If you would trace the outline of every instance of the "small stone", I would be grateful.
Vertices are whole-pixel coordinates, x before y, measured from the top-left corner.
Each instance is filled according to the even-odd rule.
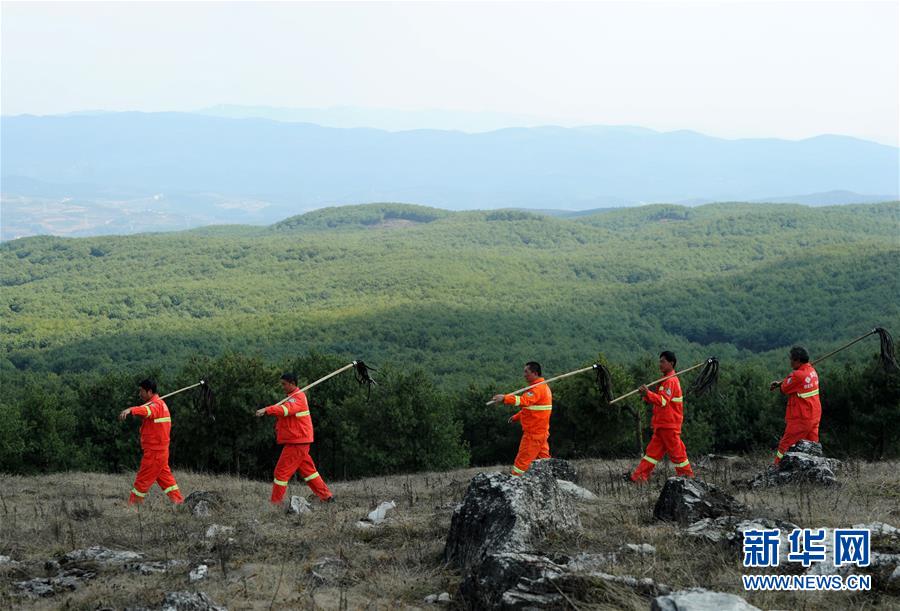
[[[642,555],[651,555],[656,553],[656,548],[652,545],[644,543],[640,544],[627,543],[620,548],[622,552],[630,552]]]
[[[448,604],[451,602],[451,598],[449,593],[447,592],[442,592],[437,598],[437,602],[441,604]]]
[[[211,524],[207,529],[205,534],[206,538],[213,538],[230,535],[234,533],[234,527],[228,526],[224,526],[216,524]]]
[[[703,588],[691,588],[656,597],[651,604],[651,611],[761,611],[756,607],[749,604],[744,599],[737,595],[707,590]]]
[[[312,509],[310,503],[305,499],[295,495],[292,496],[289,504],[286,509],[286,513],[301,514],[306,513],[310,513]]]
[[[558,479],[557,483],[562,490],[577,499],[586,502],[595,502],[599,501],[599,497],[592,492],[567,480]]]
[[[207,564],[201,564],[194,569],[190,571],[189,576],[189,581],[194,582],[199,581],[207,578],[209,571]]]
[[[162,611],[227,611],[226,607],[215,604],[205,592],[193,592],[181,591],[167,593],[162,607]]]

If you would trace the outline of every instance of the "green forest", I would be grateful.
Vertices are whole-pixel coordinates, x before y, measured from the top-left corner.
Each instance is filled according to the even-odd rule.
[[[0,360],[0,470],[21,473],[70,469],[131,470],[139,459],[136,424],[115,421],[117,410],[136,403],[136,381],[155,376],[163,393],[209,375],[218,399],[214,414],[201,409],[189,393],[173,398],[173,467],[268,477],[277,454],[271,421],[254,419],[252,411],[279,399],[278,374],[291,369],[308,382],[358,357],[375,366],[378,383],[369,396],[347,373],[310,392],[317,440],[313,452],[322,472],[337,478],[510,462],[515,452],[519,429],[506,423],[510,409],[483,404],[493,394],[522,386],[521,365],[529,359],[541,362],[548,377],[601,360],[610,367],[616,392],[655,378],[658,351],[674,349],[683,367],[713,355],[721,359],[721,380],[715,393],[687,402],[684,438],[690,453],[769,451],[783,430],[784,399],[766,389],[769,381],[787,374],[787,348],[801,343],[814,358],[879,325],[900,334],[900,202],[826,207],[731,203],[691,207],[655,205],[554,218],[517,210],[454,212],[404,204],[378,204],[322,209],[266,227],[224,226],[172,233],[90,238],[32,237],[0,244],[0,270],[3,356]],[[878,341],[872,337],[822,364],[823,442],[831,455],[876,458],[899,455],[900,381],[877,366]],[[649,415],[637,399],[605,407],[587,374],[555,384],[550,448],[561,457],[637,455],[648,437]]]

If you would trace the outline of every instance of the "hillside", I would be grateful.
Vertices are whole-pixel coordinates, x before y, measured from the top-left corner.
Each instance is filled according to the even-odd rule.
[[[897,203],[810,209],[802,206],[726,204],[699,207],[655,206],[610,211],[571,219],[550,218],[519,211],[453,213],[414,206],[377,205],[328,209],[283,221],[269,228],[212,228],[179,233],[75,239],[41,237],[18,240],[0,246],[0,281],[2,285],[4,370],[59,371],[106,370],[123,365],[167,368],[195,353],[215,355],[231,349],[282,358],[312,349],[364,356],[374,362],[419,363],[450,384],[510,380],[510,364],[539,356],[551,371],[569,370],[599,351],[614,359],[650,354],[666,345],[693,359],[712,353],[729,359],[776,354],[797,341],[818,353],[875,325],[900,327],[900,310],[897,305],[900,208]]]
[[[311,514],[286,515],[266,507],[269,483],[179,471],[174,458],[180,485],[186,493],[197,490],[217,493],[223,501],[205,517],[193,517],[189,511],[172,511],[155,488],[140,514],[124,505],[131,476],[73,473],[35,477],[1,476],[3,519],[0,523],[0,552],[15,562],[0,564],[0,607],[24,609],[158,607],[168,591],[205,591],[212,600],[231,609],[423,608],[425,596],[449,592],[455,608],[462,608],[457,590],[463,574],[443,563],[442,553],[453,509],[462,498],[473,470],[377,478],[332,484],[339,501],[332,505],[313,504]],[[844,592],[794,593],[743,592],[738,550],[686,537],[676,526],[653,519],[653,507],[664,479],[661,473],[646,487],[627,486],[617,477],[632,461],[578,461],[583,486],[599,495],[599,502],[578,504],[582,530],[551,535],[544,545],[546,554],[618,553],[618,561],[602,569],[617,575],[634,575],[680,588],[701,587],[738,594],[760,608],[883,609],[900,607],[898,596],[879,592],[852,595]],[[738,499],[762,514],[808,527],[840,527],[876,521],[897,524],[897,462],[848,464],[844,488],[799,488],[738,492]],[[65,565],[97,574],[93,579],[77,579],[79,587],[42,598],[26,598],[14,583],[57,574],[46,562],[94,545],[145,555],[123,566],[81,560]],[[592,604],[579,603],[579,609],[648,609],[650,600],[627,588],[596,588]],[[727,467],[699,468],[698,475],[733,492],[729,479],[763,467],[763,461],[749,458]],[[394,499],[397,507],[383,525],[360,530],[355,524],[380,502]],[[650,544],[656,549],[652,555],[621,554],[623,543]],[[192,583],[187,574],[203,562],[210,570],[207,578]],[[207,538],[206,533],[212,524],[235,528],[232,533]],[[307,495],[294,480],[290,493]]]

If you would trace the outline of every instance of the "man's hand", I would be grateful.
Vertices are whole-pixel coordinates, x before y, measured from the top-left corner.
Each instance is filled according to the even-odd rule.
[[[258,417],[262,417],[266,415],[266,409],[268,408],[262,408],[258,410],[256,410],[255,415]]]
[[[123,421],[124,421],[131,412],[131,408],[126,408],[120,412],[118,416],[118,420]]]
[[[646,385],[642,385],[638,388],[639,392],[642,396],[646,396],[646,395],[649,391],[648,387]]]
[[[511,424],[515,422],[514,417],[515,416],[510,416],[508,420],[508,423]]]
[[[492,400],[496,403],[503,403],[504,398],[504,394],[498,394],[493,396]]]
[[[781,383],[781,382],[777,380],[770,382],[769,389],[771,391],[773,391],[780,387]]]

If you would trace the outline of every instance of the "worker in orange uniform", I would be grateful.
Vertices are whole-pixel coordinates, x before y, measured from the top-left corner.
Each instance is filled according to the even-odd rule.
[[[171,425],[171,415],[165,402],[158,396],[156,382],[150,379],[145,379],[139,383],[139,393],[142,405],[128,408],[119,413],[119,420],[124,421],[129,414],[134,417],[143,419],[140,430],[141,444],[143,455],[129,498],[129,504],[141,504],[155,481],[174,504],[181,504],[184,500],[168,463]]]
[[[694,477],[681,436],[683,417],[683,394],[679,380],[675,373],[677,361],[675,354],[670,351],[664,351],[659,356],[659,371],[666,377],[658,386],[656,392],[650,391],[646,385],[642,385],[639,390],[645,402],[654,406],[651,422],[652,436],[644,455],[635,470],[627,478],[634,482],[643,482],[647,481],[656,465],[667,453],[675,466],[677,476]]]
[[[786,451],[797,442],[803,440],[819,442],[819,426],[821,418],[821,406],[819,392],[819,380],[817,372],[809,362],[809,356],[806,349],[796,345],[789,351],[789,360],[793,371],[782,381],[773,381],[770,385],[770,391],[780,388],[781,393],[788,396],[785,420],[786,426],[775,455],[775,465],[779,464]]]
[[[313,437],[313,426],[309,408],[305,394],[298,388],[296,376],[292,373],[286,373],[281,376],[281,385],[287,396],[282,402],[255,411],[257,417],[269,415],[276,417],[276,442],[284,447],[275,468],[271,498],[271,502],[276,505],[282,502],[287,490],[288,482],[298,470],[304,481],[322,502],[332,502],[335,498],[318,472],[309,452]]]
[[[534,460],[550,458],[550,451],[548,442],[550,421],[552,409],[552,396],[549,386],[543,383],[542,370],[539,363],[532,361],[524,365],[524,377],[528,385],[539,384],[521,395],[499,394],[493,397],[494,402],[521,407],[520,411],[510,417],[509,422],[519,422],[522,428],[522,435],[518,452],[511,472],[512,476],[522,476]]]

